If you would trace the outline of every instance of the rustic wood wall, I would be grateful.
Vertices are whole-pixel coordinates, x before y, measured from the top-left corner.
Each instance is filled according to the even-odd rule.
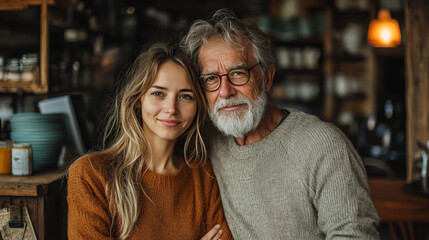
[[[417,144],[418,141],[424,144],[429,140],[429,48],[429,0],[404,0],[405,8],[406,46],[406,84],[407,132],[407,183],[420,178],[420,172],[415,170],[418,162],[416,160],[420,158],[420,149]]]

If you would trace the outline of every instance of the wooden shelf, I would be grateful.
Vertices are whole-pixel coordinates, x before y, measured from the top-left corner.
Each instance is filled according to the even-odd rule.
[[[366,9],[350,8],[342,10],[337,8],[334,8],[334,13],[339,16],[358,16],[362,18],[366,18],[370,17],[371,11],[370,13],[370,9]]]
[[[0,196],[34,196],[47,195],[49,190],[48,186],[54,182],[59,180],[65,176],[65,172],[58,170],[53,170],[33,174],[35,175],[25,176],[0,175]]]
[[[318,96],[309,100],[290,99],[284,98],[277,98],[273,99],[276,103],[280,104],[289,105],[296,105],[309,106],[315,108],[319,108],[320,103],[321,105],[320,96]]]
[[[349,55],[343,54],[345,55],[337,55],[334,57],[336,62],[337,60],[339,63],[344,62],[360,62],[367,61],[368,59],[368,57],[360,55]]]
[[[319,68],[311,69],[303,68],[301,69],[285,68],[276,67],[276,75],[323,75],[323,70]]]
[[[377,56],[386,57],[404,57],[405,50],[403,49],[405,48],[404,45],[401,45],[395,48],[374,48],[374,50]]]
[[[47,4],[51,5],[55,3],[55,1],[53,0],[0,0],[0,7],[8,6],[27,5],[27,6],[32,5],[41,5],[46,3]]]
[[[283,38],[279,36],[275,35],[270,35],[271,40],[274,44],[279,46],[284,45],[290,46],[291,45],[295,46],[296,45],[304,46],[305,45],[323,45],[324,40],[323,36],[317,36],[303,37]]]
[[[15,81],[6,80],[0,81],[0,92],[18,93],[23,92],[29,92],[38,94],[39,93],[45,93],[49,90],[47,84],[41,84],[40,81],[40,74],[39,67],[36,68],[36,69],[32,71],[32,79],[27,81],[21,81],[23,80]]]
[[[25,84],[17,81],[16,83],[8,82],[0,86],[0,91],[11,92],[16,92],[23,91],[40,94],[48,92],[48,76],[49,54],[49,38],[48,9],[48,5],[52,5],[56,2],[53,0],[0,0],[0,10],[21,10],[25,9],[29,6],[40,6],[40,67],[39,71],[40,75],[39,79],[36,78],[31,84]]]
[[[348,94],[343,96],[337,95],[335,96],[337,100],[345,101],[349,100],[350,101],[362,100],[362,101],[366,100],[367,96],[365,93],[356,93],[352,94]]]

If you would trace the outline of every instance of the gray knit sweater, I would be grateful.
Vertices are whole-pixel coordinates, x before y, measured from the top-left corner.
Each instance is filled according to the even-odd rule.
[[[210,156],[220,188],[223,206],[228,224],[235,239],[288,239],[292,240],[335,239],[380,239],[376,227],[380,221],[371,199],[366,173],[360,157],[342,132],[331,124],[324,122],[313,116],[300,112],[293,111],[280,126],[267,136],[258,142],[243,146],[237,145],[233,137],[223,137],[220,133],[210,140]]]

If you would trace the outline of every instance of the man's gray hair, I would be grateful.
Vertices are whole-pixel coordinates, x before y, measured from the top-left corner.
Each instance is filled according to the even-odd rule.
[[[263,75],[266,75],[267,71],[273,67],[274,63],[274,59],[271,50],[271,44],[268,38],[255,23],[249,20],[241,19],[237,18],[233,11],[226,9],[221,9],[216,11],[209,20],[198,20],[193,23],[188,32],[183,38],[180,45],[191,58],[197,69],[199,69],[198,59],[201,47],[208,42],[211,37],[217,37],[230,46],[244,51],[247,41],[243,41],[243,38],[247,39],[252,46],[254,55],[256,59],[260,64]]]

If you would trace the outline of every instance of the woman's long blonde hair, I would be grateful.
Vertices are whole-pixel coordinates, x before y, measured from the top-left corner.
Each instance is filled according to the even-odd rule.
[[[142,97],[152,85],[159,68],[164,62],[171,61],[184,69],[190,82],[191,87],[194,92],[197,105],[197,113],[190,128],[177,140],[174,153],[176,157],[184,158],[187,164],[192,167],[202,165],[206,160],[206,149],[200,131],[206,117],[207,107],[205,98],[199,84],[191,62],[184,52],[168,43],[158,43],[151,46],[137,57],[127,74],[127,81],[118,96],[112,109],[112,113],[107,125],[104,136],[104,140],[113,137],[109,147],[102,152],[109,156],[107,161],[108,175],[108,182],[106,188],[106,192],[110,198],[110,210],[112,217],[112,225],[111,230],[117,232],[117,238],[124,239],[130,236],[140,213],[141,194],[144,190],[141,185],[142,177],[151,158],[151,151],[145,134],[142,127],[143,121],[140,108]],[[119,222],[118,226],[114,225]]]

